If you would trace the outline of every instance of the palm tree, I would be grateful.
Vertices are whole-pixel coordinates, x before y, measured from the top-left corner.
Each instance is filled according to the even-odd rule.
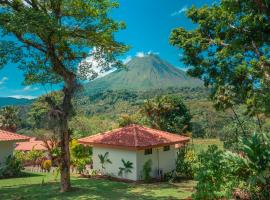
[[[133,167],[133,163],[129,161],[124,161],[126,160],[122,159],[123,167],[119,167],[119,171],[118,175],[121,176],[123,176],[123,172],[124,173],[126,177],[127,175],[127,174],[132,172]]]
[[[17,108],[13,106],[7,106],[1,109],[0,110],[0,128],[9,131],[16,131],[18,125],[20,120],[19,120],[18,116],[19,112],[18,108]]]
[[[103,169],[105,170],[105,165],[108,164],[112,164],[111,160],[108,158],[109,154],[109,152],[106,152],[104,155],[100,154],[97,156],[99,157],[102,168]]]

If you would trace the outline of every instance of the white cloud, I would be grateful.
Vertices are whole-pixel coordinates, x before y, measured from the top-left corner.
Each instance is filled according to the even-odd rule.
[[[0,85],[1,85],[5,84],[8,79],[8,77],[2,77],[4,78],[0,79]]]
[[[151,50],[147,52],[138,52],[136,53],[136,57],[142,58],[148,55],[154,54],[155,55],[159,55],[159,52],[155,52]]]
[[[140,57],[141,58],[145,57],[145,53],[143,52],[137,52],[136,57]]]
[[[85,79],[91,80],[102,77],[116,70],[113,66],[116,63],[108,63],[104,57],[105,57],[105,54],[98,49],[94,47],[89,53],[89,56],[83,60],[81,62],[78,67],[78,75]]]
[[[39,89],[38,87],[27,86],[23,88],[22,91],[35,91]]]
[[[21,98],[28,99],[33,99],[38,98],[36,96],[26,95],[10,95],[12,96],[7,96],[9,97],[19,99],[23,99]]]
[[[175,12],[174,12],[170,15],[173,16],[179,15],[187,11],[189,9],[187,8],[189,7],[185,6],[183,7],[179,10]]]

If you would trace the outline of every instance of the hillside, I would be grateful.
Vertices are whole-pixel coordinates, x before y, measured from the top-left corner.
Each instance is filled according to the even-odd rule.
[[[25,99],[21,98],[23,99],[19,99],[10,97],[0,97],[0,107],[11,105],[16,105],[14,106],[21,105],[26,105],[30,104],[33,100]]]
[[[151,54],[144,57],[136,57],[129,61],[126,68],[117,70],[108,75],[98,79],[86,84],[85,89],[86,93],[98,92],[106,90],[120,90],[141,91],[145,91],[159,89],[165,89],[170,87],[175,88],[182,88],[187,87],[192,88],[199,87],[203,85],[201,81],[190,77],[183,71],[162,60],[156,55]]]

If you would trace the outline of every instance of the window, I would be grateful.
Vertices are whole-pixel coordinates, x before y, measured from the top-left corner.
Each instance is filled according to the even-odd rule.
[[[144,154],[145,155],[153,154],[152,153],[152,148],[150,149],[145,149]]]
[[[164,146],[163,149],[163,151],[169,151],[170,150],[170,146]]]

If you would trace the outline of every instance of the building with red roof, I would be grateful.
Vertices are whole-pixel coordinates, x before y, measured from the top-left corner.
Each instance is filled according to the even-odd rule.
[[[151,173],[152,177],[161,177],[166,173],[175,170],[176,151],[177,152],[176,146],[180,147],[189,142],[191,138],[158,130],[137,125],[131,125],[117,129],[107,132],[79,139],[79,143],[86,145],[91,145],[93,148],[93,169],[115,177],[133,180],[135,181],[143,179],[143,166],[147,161],[151,160],[152,165],[152,169]],[[125,174],[119,174],[120,169],[124,167],[122,160],[131,162],[133,166],[132,172]],[[105,165],[101,163],[100,158],[106,156],[111,162],[107,162]]]
[[[36,138],[32,138],[28,141],[24,142],[18,142],[16,145],[16,146],[15,150],[18,151],[29,151],[33,150],[42,151],[46,151],[48,150],[44,142],[40,140],[36,140]]]
[[[21,135],[7,131],[3,130],[0,130],[0,164],[3,163],[7,156],[12,155],[13,153],[14,147],[15,149],[16,142],[22,141],[26,141],[30,139],[29,137],[22,135]]]

